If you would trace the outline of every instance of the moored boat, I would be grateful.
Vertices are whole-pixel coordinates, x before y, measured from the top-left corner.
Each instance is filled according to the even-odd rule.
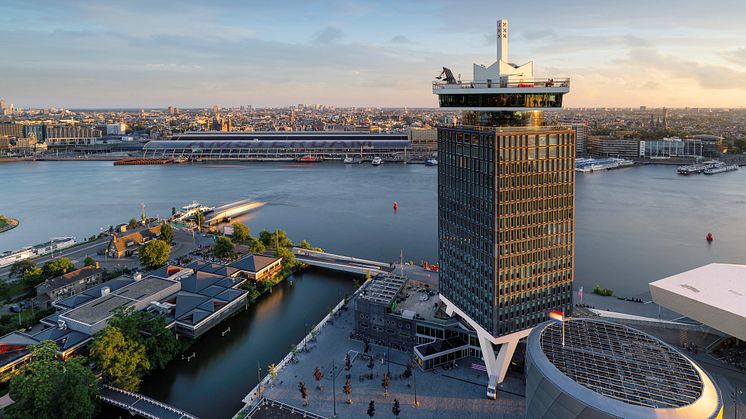
[[[380,157],[376,156],[372,161],[372,165],[377,166],[381,165],[383,162],[383,161]]]

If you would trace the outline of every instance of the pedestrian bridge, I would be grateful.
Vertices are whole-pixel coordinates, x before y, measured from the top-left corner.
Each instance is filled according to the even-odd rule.
[[[292,250],[296,260],[308,265],[334,270],[366,275],[370,273],[371,277],[380,274],[390,274],[394,269],[394,265],[370,260],[316,251],[295,247]]]
[[[197,417],[166,404],[139,394],[130,392],[106,385],[103,385],[100,389],[99,396],[102,401],[123,409],[134,415],[138,415],[148,419],[197,419]]]

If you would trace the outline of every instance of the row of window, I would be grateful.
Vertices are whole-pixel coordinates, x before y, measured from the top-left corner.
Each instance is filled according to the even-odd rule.
[[[529,213],[530,214],[511,216],[500,216],[497,220],[499,229],[524,228],[529,228],[559,221],[568,221],[573,219],[573,208],[569,207],[568,208],[559,210]],[[515,212],[501,211],[501,213],[513,214]]]

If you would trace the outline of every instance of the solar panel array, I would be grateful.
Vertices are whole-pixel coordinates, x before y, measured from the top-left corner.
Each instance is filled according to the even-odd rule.
[[[620,324],[584,319],[565,320],[565,346],[562,345],[562,328],[560,324],[551,324],[544,329],[540,338],[541,347],[551,363],[567,376],[585,387],[603,395],[629,404],[654,408],[674,408],[690,405],[701,396],[703,389],[702,379],[689,360],[670,346],[648,335]]]

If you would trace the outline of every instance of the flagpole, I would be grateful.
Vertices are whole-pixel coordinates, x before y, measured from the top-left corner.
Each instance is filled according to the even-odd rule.
[[[564,322],[564,317],[563,315],[562,322],[562,345],[564,348],[565,344],[565,329],[564,325],[565,321]]]

